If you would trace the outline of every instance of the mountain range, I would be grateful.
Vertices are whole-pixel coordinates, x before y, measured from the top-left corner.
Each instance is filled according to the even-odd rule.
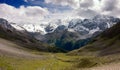
[[[115,24],[120,20],[119,18],[116,18],[111,16],[99,15],[98,15],[93,18],[89,19],[73,19],[65,20],[57,19],[53,21],[47,23],[35,24],[23,24],[9,23],[9,25],[10,25],[15,28],[15,29],[23,32],[23,31],[28,33],[33,37],[42,42],[49,44],[49,45],[58,47],[64,49],[68,51],[76,49],[78,49],[78,48],[83,46],[87,44],[91,39],[92,38],[96,36],[102,32],[103,31],[111,27]],[[11,27],[6,27],[9,28]]]
[[[57,30],[63,30],[67,29],[67,31],[72,32],[77,32],[81,35],[87,35],[85,36],[89,35],[88,36],[92,34],[93,34],[98,31],[102,31],[106,29],[106,28],[110,28],[112,26],[117,22],[119,21],[119,18],[117,18],[110,16],[101,15],[97,15],[93,18],[89,19],[78,19],[80,18],[76,19],[68,19],[70,20],[66,19],[65,20],[61,19],[58,19],[50,21],[46,23],[42,22],[41,23],[37,22],[40,24],[19,24],[11,23],[12,26],[19,30],[25,30],[29,32],[37,32],[41,34],[41,35],[45,35],[46,34],[55,32]]]

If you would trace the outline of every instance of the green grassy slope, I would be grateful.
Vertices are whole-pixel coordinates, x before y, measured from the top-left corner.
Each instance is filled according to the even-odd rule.
[[[0,38],[0,45],[4,45],[2,46],[0,46],[0,69],[5,70],[37,70],[35,69],[41,70],[45,69],[46,70],[77,70],[83,68],[87,68],[100,65],[103,63],[105,62],[103,61],[101,63],[101,59],[103,60],[103,58],[96,58],[98,57],[88,56],[90,57],[86,56],[73,56],[67,55],[64,53],[51,53],[43,52],[27,49],[16,44],[10,41],[3,39]],[[106,58],[108,57],[104,58],[104,60],[108,59]],[[11,50],[13,51],[10,51]]]

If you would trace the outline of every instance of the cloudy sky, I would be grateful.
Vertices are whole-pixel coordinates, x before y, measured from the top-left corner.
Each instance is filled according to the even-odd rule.
[[[87,18],[91,18],[96,15],[108,15],[116,17],[119,17],[120,19],[120,0],[0,0],[0,18],[4,18],[11,22],[20,23],[38,23],[51,21],[57,19],[63,19],[76,18],[80,18],[82,19]]]

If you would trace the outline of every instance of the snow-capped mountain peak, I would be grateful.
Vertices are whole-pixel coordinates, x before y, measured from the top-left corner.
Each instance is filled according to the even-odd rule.
[[[83,20],[79,19],[72,19],[74,18],[70,19],[56,19],[55,21],[55,19],[46,23],[41,22],[40,24],[25,24],[19,25],[15,24],[11,24],[12,26],[19,30],[25,30],[29,32],[36,33],[36,32],[41,34],[44,35],[48,33],[51,33],[57,30],[59,30],[59,26],[61,29],[61,25],[62,26],[66,27],[64,28],[71,32],[77,32],[81,35],[88,35],[88,36],[93,34],[98,31],[102,31],[106,29],[111,27],[112,26],[117,22],[120,20],[119,18],[115,18],[111,16],[99,15],[95,16],[94,18],[90,19],[83,19],[85,20],[81,19]]]

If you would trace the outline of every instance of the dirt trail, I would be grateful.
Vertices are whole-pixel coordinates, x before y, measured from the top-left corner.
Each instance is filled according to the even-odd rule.
[[[36,58],[40,58],[44,56],[42,56],[33,54],[24,50],[22,50],[24,49],[19,46],[11,42],[0,38],[0,55],[7,55],[11,56],[20,57],[31,58],[29,57]]]

